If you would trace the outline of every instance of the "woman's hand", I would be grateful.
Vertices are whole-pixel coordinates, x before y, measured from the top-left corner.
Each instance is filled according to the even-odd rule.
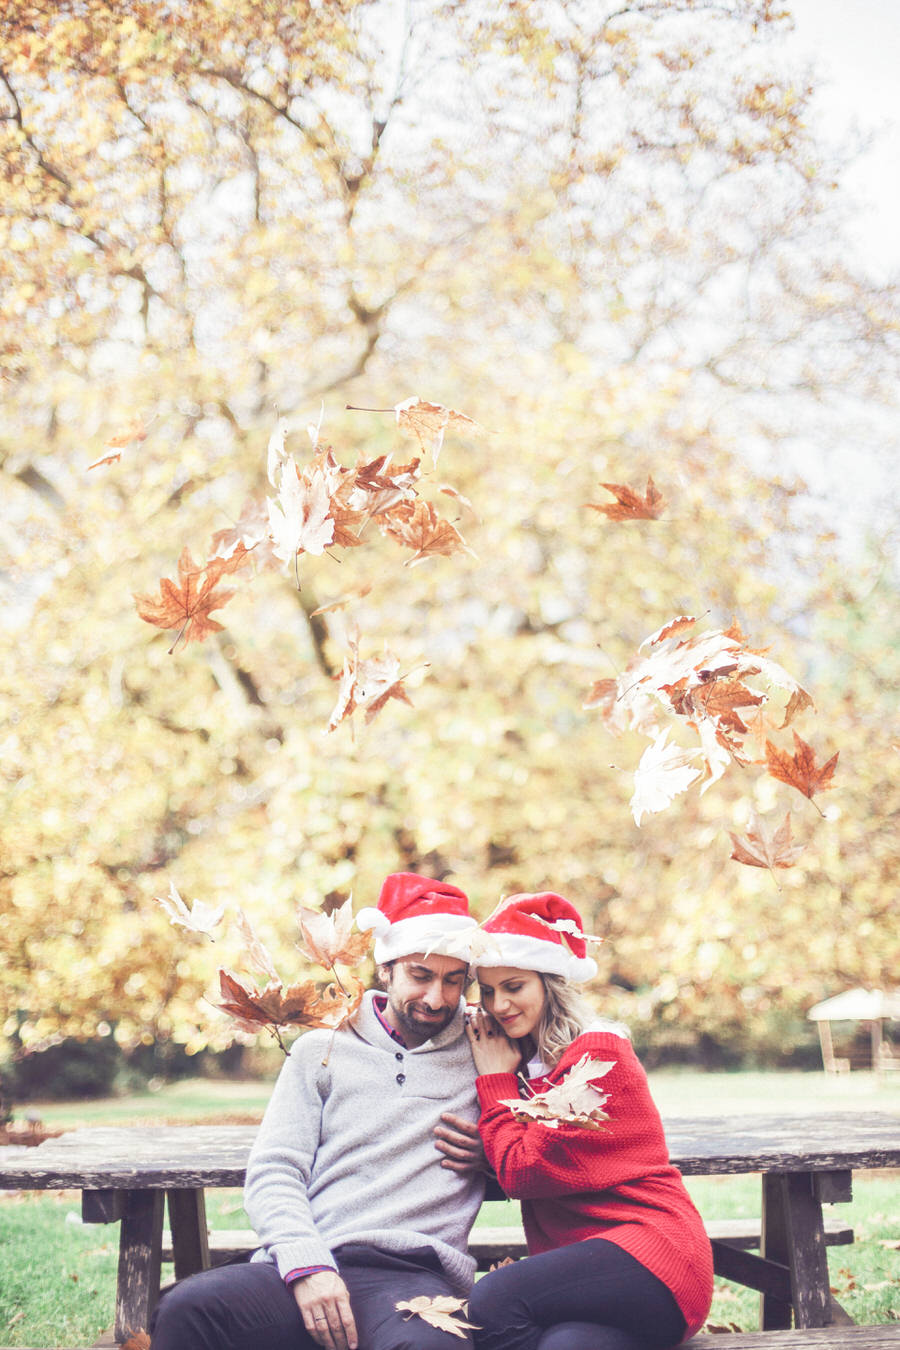
[[[466,1030],[476,1068],[479,1075],[515,1072],[521,1063],[521,1054],[515,1043],[508,1038],[497,1023],[480,1007],[468,1009],[466,1016]]]

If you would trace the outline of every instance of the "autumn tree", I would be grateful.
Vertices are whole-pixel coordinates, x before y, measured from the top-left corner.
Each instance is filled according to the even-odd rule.
[[[780,1040],[785,1022],[838,983],[887,980],[899,954],[881,941],[883,892],[866,879],[868,837],[881,858],[893,807],[877,787],[889,694],[851,656],[864,649],[878,668],[897,578],[884,569],[877,609],[828,539],[829,515],[809,499],[787,453],[797,440],[830,455],[861,427],[877,455],[896,366],[896,296],[853,272],[841,242],[834,174],[808,123],[809,78],[789,64],[780,41],[791,19],[766,0],[461,4],[456,0],[340,0],[324,5],[12,2],[1,15],[0,130],[4,142],[0,266],[9,299],[0,341],[6,583],[2,857],[4,1034],[28,1046],[110,1025],[123,1043],[171,1037],[195,1049],[231,1036],[212,1008],[209,944],[174,931],[152,900],[175,880],[185,894],[238,900],[289,962],[291,901],[371,897],[384,872],[402,866],[453,874],[487,911],[501,891],[551,886],[571,896],[608,940],[602,959],[624,1013],[660,1041],[706,1036],[747,1046]],[[814,691],[797,733],[850,766],[826,823],[786,785],[742,769],[636,827],[628,808],[639,739],[612,740],[585,700],[594,681],[616,675],[652,630],[680,612],[741,628]],[[156,591],[268,493],[267,443],[283,418],[288,451],[306,462],[312,423],[343,467],[421,452],[390,413],[345,412],[346,403],[389,410],[412,394],[464,410],[492,433],[478,440],[452,434],[415,489],[464,535],[477,557],[435,557],[408,568],[395,540],[367,526],[363,546],[223,578],[235,596],[211,615],[226,627],[187,649],[140,620],[131,597]],[[325,730],[352,644],[364,659],[389,646],[409,678],[410,706],[394,701],[369,728]],[[804,855],[777,876],[730,861],[729,832],[788,805]],[[590,510],[612,482],[650,502],[649,477],[666,508],[634,521]]]

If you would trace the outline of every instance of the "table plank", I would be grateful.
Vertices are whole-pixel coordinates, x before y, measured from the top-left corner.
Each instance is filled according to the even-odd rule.
[[[153,1126],[78,1129],[28,1150],[28,1157],[4,1158],[0,1148],[0,1187],[43,1189],[82,1187],[90,1189],[191,1189],[242,1186],[249,1150],[257,1130],[251,1126]],[[817,1116],[785,1115],[731,1116],[664,1119],[671,1159],[685,1175],[720,1175],[753,1172],[823,1172],[900,1166],[900,1115],[885,1112],[839,1113]]]

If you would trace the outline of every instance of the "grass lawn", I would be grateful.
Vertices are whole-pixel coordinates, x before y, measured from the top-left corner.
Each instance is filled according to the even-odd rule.
[[[81,1225],[79,1193],[0,1193],[0,1343],[8,1347],[69,1344],[88,1345],[111,1323],[116,1279],[118,1225]],[[863,1072],[830,1082],[823,1074],[704,1074],[683,1070],[665,1070],[650,1075],[654,1095],[664,1115],[787,1110],[821,1111],[878,1109],[900,1111],[900,1084],[881,1084]],[[900,1322],[900,1173],[857,1174],[852,1203],[835,1208],[835,1214],[855,1227],[854,1246],[829,1249],[833,1290],[851,1315],[860,1323]],[[242,1120],[259,1118],[272,1086],[267,1082],[239,1083],[195,1080],[168,1085],[158,1092],[87,1103],[29,1105],[53,1129],[92,1124]],[[706,1218],[755,1217],[759,1212],[759,1179],[740,1177],[688,1178],[688,1187]],[[718,1282],[710,1322],[749,1330],[758,1325],[758,1298],[752,1292],[723,1281]],[[209,1221],[215,1229],[247,1226],[238,1191],[216,1191],[208,1194]],[[516,1222],[519,1208],[510,1201],[485,1204],[479,1223],[499,1224]]]

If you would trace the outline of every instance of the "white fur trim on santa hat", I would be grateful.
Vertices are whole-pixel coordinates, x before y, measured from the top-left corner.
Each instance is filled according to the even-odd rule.
[[[441,913],[415,915],[391,924],[382,912],[374,908],[365,908],[356,915],[357,927],[361,930],[373,929],[375,933],[374,958],[378,964],[416,953],[445,954],[467,959],[458,949],[461,945],[457,936],[462,931],[478,925],[474,917]]]
[[[472,962],[475,966],[488,968],[506,966],[562,976],[573,982],[582,983],[594,977],[598,969],[596,962],[590,957],[579,958],[567,947],[560,943],[531,936],[501,932],[490,932],[491,949],[479,954]]]

